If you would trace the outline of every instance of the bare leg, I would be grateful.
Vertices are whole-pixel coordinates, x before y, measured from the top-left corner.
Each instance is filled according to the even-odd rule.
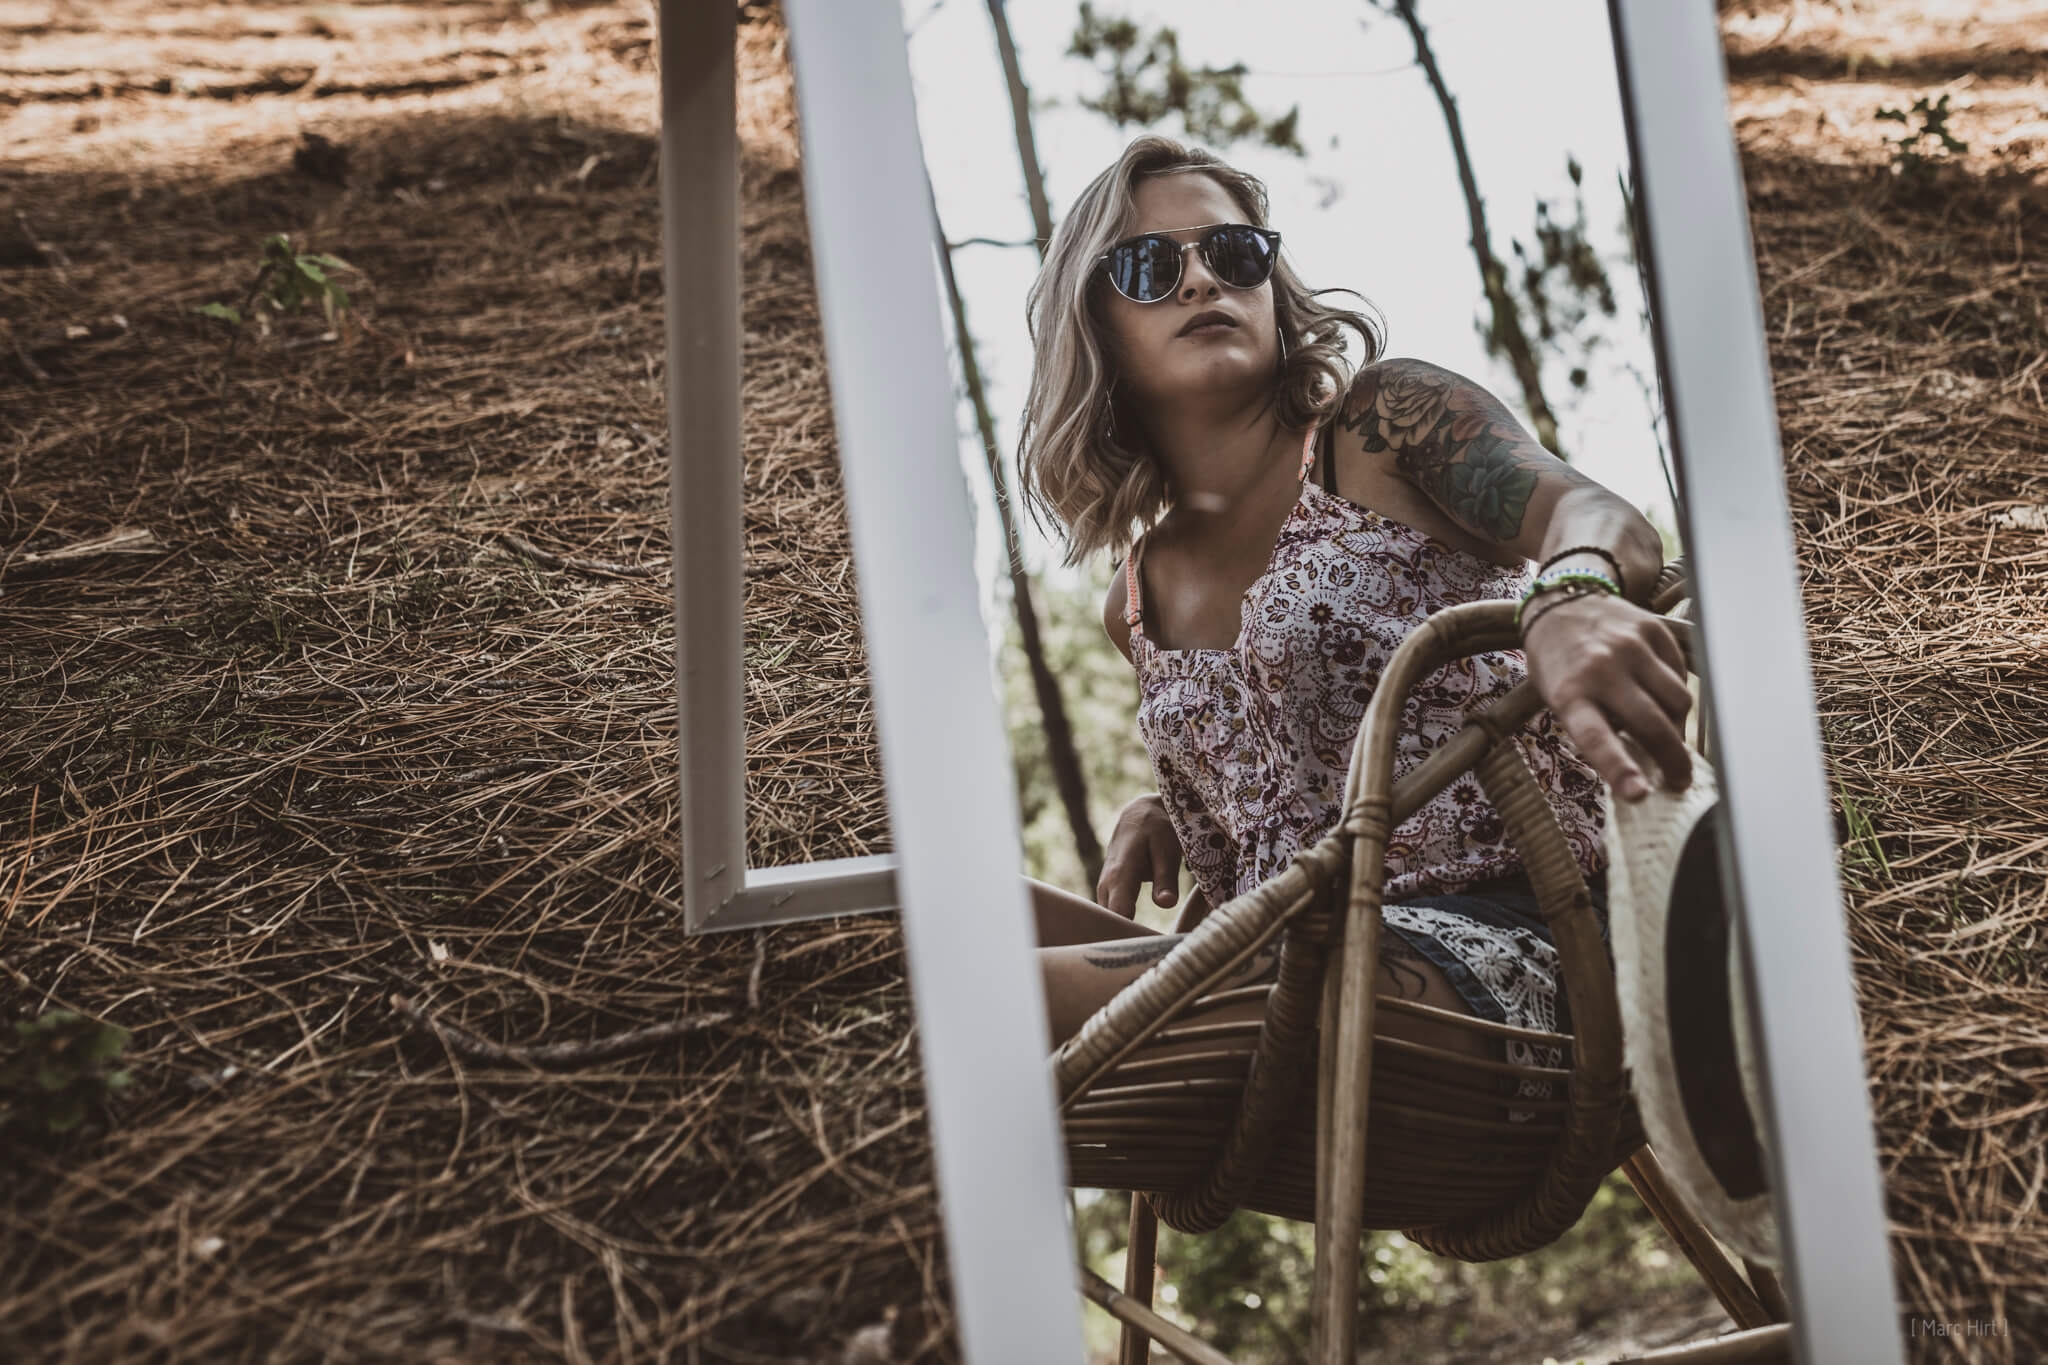
[[[1025,877],[1032,899],[1038,944],[1043,948],[1145,936],[1156,936],[1156,931],[1084,898],[1033,878]]]

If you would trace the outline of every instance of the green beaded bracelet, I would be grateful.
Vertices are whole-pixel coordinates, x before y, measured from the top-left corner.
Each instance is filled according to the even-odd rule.
[[[1539,573],[1535,578],[1527,595],[1531,595],[1548,587],[1571,581],[1586,581],[1600,584],[1619,596],[1621,592],[1620,585],[1603,573],[1594,570],[1580,569],[1571,569]]]
[[[1604,575],[1588,570],[1568,570],[1547,576],[1540,576],[1523,595],[1515,616],[1515,625],[1518,630],[1522,628],[1524,612],[1532,599],[1542,593],[1574,583],[1595,585],[1613,595],[1620,595],[1620,588]],[[1593,590],[1589,586],[1570,593],[1573,597],[1585,595]]]

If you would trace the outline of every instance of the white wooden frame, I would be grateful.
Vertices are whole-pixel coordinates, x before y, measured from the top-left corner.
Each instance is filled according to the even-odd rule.
[[[748,869],[745,854],[741,576],[740,358],[741,341],[735,79],[736,8],[723,0],[661,0],[663,206],[670,448],[682,454],[671,462],[672,547],[675,567],[680,720],[683,901],[688,932],[733,929],[897,906],[893,856],[836,859],[783,868]],[[833,374],[900,404],[911,400],[888,368],[877,381],[859,350],[850,357],[831,352]],[[911,244],[929,237],[928,221],[904,209],[886,215]],[[834,323],[847,324],[848,302],[827,293],[820,279],[829,350]],[[815,198],[810,207],[818,241],[833,241]],[[846,409],[838,409],[843,446],[850,443]]]
[[[747,870],[741,792],[739,316],[733,0],[663,0],[662,15],[665,262],[677,577],[685,912],[692,932],[901,906],[960,1340],[967,1360],[1031,1365],[1083,1359],[1063,1169],[1009,757],[998,713],[974,566],[972,507],[955,433],[927,183],[897,0],[785,0],[801,127],[807,210],[896,856]]]
[[[739,413],[740,310],[732,0],[662,0],[663,199],[682,768],[682,858],[686,928],[695,933],[903,907],[962,1347],[972,1362],[1081,1360],[1058,1142],[1008,765],[975,590],[971,509],[957,452],[927,194],[897,0],[785,0],[803,135],[807,204],[896,854],[750,870],[744,849]],[[1712,0],[1609,0],[1622,97],[1641,193],[1704,678],[1730,818],[1723,873],[1743,920],[1788,1293],[1799,1360],[1877,1365],[1901,1360],[1883,1211],[1759,299]],[[1740,604],[1741,629],[1714,636],[1715,603]]]
[[[1609,0],[1622,102],[1644,211],[1659,360],[1672,436],[1702,678],[1728,819],[1721,874],[1742,920],[1753,1034],[1758,1040],[1773,1197],[1797,1358],[1806,1364],[1897,1365],[1902,1353],[1887,1234],[1799,585],[1744,187],[1729,121],[1724,59],[1712,0]]]

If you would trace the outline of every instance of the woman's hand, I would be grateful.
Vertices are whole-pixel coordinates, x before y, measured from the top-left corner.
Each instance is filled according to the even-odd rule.
[[[1638,800],[1650,791],[1648,778],[1630,758],[1616,735],[1617,728],[1628,733],[1663,772],[1669,791],[1684,791],[1691,783],[1691,761],[1683,726],[1692,704],[1683,652],[1661,617],[1618,596],[1599,591],[1543,608],[1525,631],[1523,647],[1530,674],[1544,700],[1586,762],[1625,800]],[[1541,594],[1528,604],[1531,610],[1543,600]]]
[[[1097,903],[1127,918],[1135,918],[1138,889],[1147,880],[1154,886],[1154,901],[1161,906],[1171,906],[1177,898],[1181,851],[1161,796],[1153,792],[1130,801],[1120,814],[1105,853],[1103,869],[1097,890]]]

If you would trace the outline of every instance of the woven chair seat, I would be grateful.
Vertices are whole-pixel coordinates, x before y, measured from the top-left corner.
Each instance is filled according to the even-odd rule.
[[[1516,1029],[1524,1039],[1565,1048],[1567,1068],[1549,1069],[1458,1057],[1490,1073],[1551,1080],[1556,1099],[1503,1098],[1501,1108],[1534,1114],[1526,1121],[1491,1121],[1435,1111],[1388,1098],[1492,1093],[1444,1076],[1436,1050],[1384,1035],[1375,1038],[1367,1186],[1362,1227],[1417,1230],[1432,1223],[1478,1217],[1509,1201],[1541,1175],[1565,1124],[1571,1036]],[[1202,1053],[1156,1061],[1123,1063],[1103,1077],[1066,1111],[1064,1126],[1069,1179],[1074,1186],[1164,1194],[1198,1181],[1224,1143],[1241,1104],[1259,1022],[1253,1020],[1206,1026],[1221,1032]],[[1238,1207],[1303,1222],[1315,1221],[1315,1082],[1312,1076],[1279,1125],[1277,1142]],[[1632,1099],[1625,1097],[1606,1167],[1610,1172],[1645,1141],[1643,1126]],[[1204,1011],[1199,1004],[1183,1018],[1194,1023]],[[1161,1040],[1173,1041],[1178,1029],[1167,1029]]]
[[[1389,662],[1360,729],[1338,825],[1264,884],[1211,911],[1171,953],[1104,1005],[1053,1057],[1071,1184],[1142,1192],[1165,1224],[1188,1233],[1214,1229],[1237,1207],[1316,1222],[1318,1185],[1319,1152],[1326,1144],[1364,1142],[1361,1227],[1401,1229],[1427,1250],[1465,1260],[1491,1260],[1544,1247],[1577,1221],[1601,1180],[1644,1144],[1643,1127],[1625,1083],[1613,969],[1580,869],[1514,737],[1542,705],[1532,680],[1523,681],[1397,783],[1391,778],[1402,707],[1412,686],[1454,657],[1521,646],[1512,602],[1474,602],[1440,611],[1410,634]],[[1574,1035],[1519,1029],[1388,996],[1376,996],[1370,1018],[1401,1012],[1492,1037],[1510,1037],[1562,1049],[1563,1065],[1551,1068],[1473,1057],[1346,1024],[1375,969],[1386,844],[1391,830],[1469,769],[1502,815],[1555,939]],[[1363,1122],[1347,1135],[1320,1106],[1343,1065],[1370,1075]],[[1251,955],[1277,939],[1281,947],[1277,982],[1219,992],[1217,986]],[[1661,575],[1650,608],[1666,614],[1684,597],[1680,562]],[[1672,630],[1696,672],[1689,623],[1670,616]],[[1185,1056],[1146,1057],[1146,1044],[1176,1042],[1191,1049]],[[1483,1096],[1494,1119],[1463,1112]],[[1550,1098],[1534,1098],[1526,1083],[1548,1082]],[[1263,1001],[1263,1017],[1244,1018],[1249,999]]]

